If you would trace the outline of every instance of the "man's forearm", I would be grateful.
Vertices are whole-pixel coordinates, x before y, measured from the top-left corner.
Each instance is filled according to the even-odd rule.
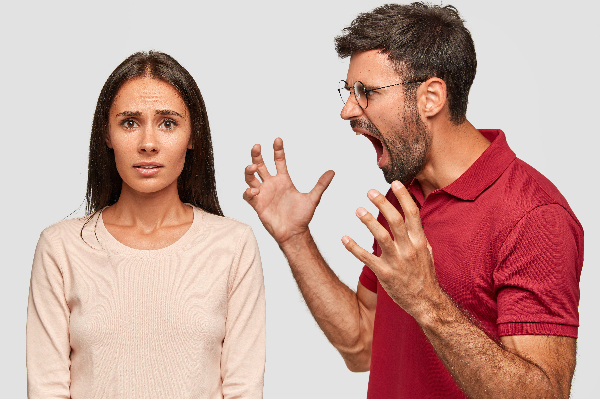
[[[340,280],[327,264],[320,253],[309,231],[302,235],[290,240],[280,246],[289,263],[294,278],[313,316],[328,339],[341,354],[350,370],[355,371],[367,371],[370,363],[372,331],[372,321],[364,320],[368,317],[363,313],[356,294]]]
[[[520,356],[495,342],[465,316],[447,295],[442,293],[422,315],[418,316],[418,321],[427,337],[433,346],[438,356],[461,388],[470,398],[568,398],[572,374],[560,376],[549,373],[542,366]],[[568,359],[556,359],[556,361],[568,361]]]

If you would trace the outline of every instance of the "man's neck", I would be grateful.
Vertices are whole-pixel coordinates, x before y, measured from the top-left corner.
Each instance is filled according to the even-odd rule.
[[[431,126],[432,142],[425,165],[416,177],[419,182],[425,198],[434,190],[448,186],[461,176],[481,155],[491,143],[467,120],[459,125],[455,125],[448,121],[441,125]]]

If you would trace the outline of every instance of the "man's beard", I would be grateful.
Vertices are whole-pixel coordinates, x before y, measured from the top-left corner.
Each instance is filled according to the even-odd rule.
[[[405,185],[409,184],[423,168],[427,159],[428,151],[431,145],[431,134],[420,118],[416,107],[411,107],[408,103],[402,115],[402,121],[399,129],[390,131],[389,137],[385,138],[372,122],[367,119],[351,120],[351,127],[360,127],[368,131],[381,142],[388,152],[390,159],[388,163],[381,167],[385,180],[391,184],[395,179]]]

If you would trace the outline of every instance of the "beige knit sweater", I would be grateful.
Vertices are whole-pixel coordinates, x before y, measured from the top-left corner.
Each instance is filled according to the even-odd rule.
[[[32,269],[27,322],[27,360],[28,394],[30,399],[70,398],[77,399],[108,398],[166,398],[173,399],[196,398],[262,398],[265,352],[265,302],[263,278],[258,246],[250,227],[231,219],[216,216],[195,208],[192,227],[175,243],[160,250],[137,250],[124,246],[108,233],[99,214],[83,228],[85,218],[66,220],[44,229],[37,246]]]

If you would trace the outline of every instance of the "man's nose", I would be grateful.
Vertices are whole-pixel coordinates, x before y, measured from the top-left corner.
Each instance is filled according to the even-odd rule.
[[[353,93],[351,92],[344,106],[341,111],[340,115],[342,119],[346,120],[350,120],[354,118],[358,117],[363,113],[363,109],[359,106]]]

